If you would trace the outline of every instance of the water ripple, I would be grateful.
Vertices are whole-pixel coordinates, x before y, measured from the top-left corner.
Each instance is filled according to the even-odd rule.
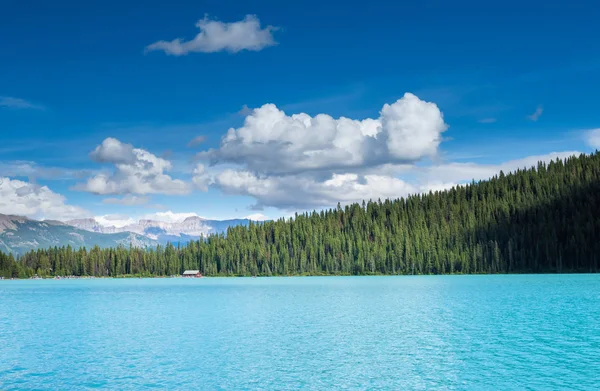
[[[178,280],[1,281],[0,293],[0,390],[132,390],[155,389],[184,390],[331,390],[595,390],[600,389],[600,335],[599,276],[573,275],[565,276],[488,276],[224,279]]]

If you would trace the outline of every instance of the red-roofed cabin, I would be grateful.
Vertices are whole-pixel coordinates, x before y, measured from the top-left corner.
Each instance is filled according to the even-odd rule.
[[[182,275],[182,277],[189,277],[198,278],[202,277],[202,275],[199,270],[186,270]]]

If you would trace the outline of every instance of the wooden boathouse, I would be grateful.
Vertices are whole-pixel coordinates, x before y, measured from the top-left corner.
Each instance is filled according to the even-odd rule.
[[[198,270],[187,270],[183,272],[182,277],[200,278],[202,275],[200,271]]]

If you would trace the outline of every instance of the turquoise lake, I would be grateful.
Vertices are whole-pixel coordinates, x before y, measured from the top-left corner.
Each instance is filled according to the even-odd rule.
[[[96,389],[119,390],[163,389],[168,390],[271,390],[284,389],[330,390],[335,389],[388,390],[600,390],[600,275],[500,275],[488,276],[349,277],[49,280],[0,281],[0,390],[63,390]]]

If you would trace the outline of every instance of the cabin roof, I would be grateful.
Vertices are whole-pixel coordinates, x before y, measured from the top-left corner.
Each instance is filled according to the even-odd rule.
[[[197,270],[187,270],[185,271],[184,271],[183,275],[194,275],[199,273],[201,271]]]

